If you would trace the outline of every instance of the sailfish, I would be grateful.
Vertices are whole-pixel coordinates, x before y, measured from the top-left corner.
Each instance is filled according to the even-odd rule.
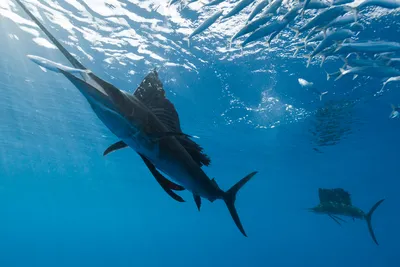
[[[86,99],[97,116],[102,122],[120,141],[110,146],[104,154],[126,147],[130,147],[139,155],[160,185],[171,197],[180,202],[185,201],[173,191],[187,190],[192,193],[197,206],[200,211],[202,197],[212,202],[218,199],[223,199],[237,227],[243,235],[247,236],[235,207],[236,194],[258,171],[251,172],[226,191],[222,190],[214,179],[210,179],[202,169],[203,165],[207,166],[210,162],[210,158],[202,152],[202,148],[187,135],[182,132],[178,114],[173,104],[166,98],[162,83],[159,78],[156,70],[151,71],[143,80],[133,94],[119,89],[96,75],[84,66],[65,49],[61,44],[26,7],[20,0],[15,0],[24,11],[31,18],[68,60],[74,68],[64,66],[32,55],[30,59],[48,69],[62,74],[77,88]],[[161,172],[170,177],[174,182],[167,179]]]

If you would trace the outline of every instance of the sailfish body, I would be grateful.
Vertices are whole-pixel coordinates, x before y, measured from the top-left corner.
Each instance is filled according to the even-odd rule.
[[[181,131],[178,114],[173,104],[165,97],[165,91],[156,71],[152,71],[147,75],[134,93],[130,94],[101,79],[86,68],[68,52],[19,0],[15,0],[64,55],[74,68],[67,68],[60,64],[48,62],[41,60],[41,65],[55,71],[62,73],[84,96],[97,116],[120,140],[108,148],[104,154],[129,146],[138,153],[155,178],[160,184],[166,193],[179,202],[185,201],[173,191],[180,191],[186,189],[192,192],[196,205],[200,209],[202,197],[212,202],[217,199],[224,200],[237,227],[246,236],[235,207],[236,194],[257,172],[252,172],[226,191],[220,189],[215,180],[208,177],[201,167],[210,163],[210,159],[202,152],[202,148]],[[167,180],[158,170],[162,171],[179,184]]]

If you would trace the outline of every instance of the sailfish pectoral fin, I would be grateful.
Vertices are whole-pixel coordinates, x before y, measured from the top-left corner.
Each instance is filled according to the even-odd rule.
[[[328,215],[330,218],[334,220],[337,224],[341,225],[341,224],[334,216],[330,215]]]
[[[201,202],[201,197],[195,194],[193,194],[194,199],[197,207],[200,212]]]
[[[120,141],[115,143],[110,146],[104,151],[103,156],[105,156],[110,153],[117,150],[127,147],[129,146],[125,143],[126,142]]]
[[[346,222],[345,220],[337,216],[329,214],[328,216],[334,220],[337,224],[341,225],[340,221],[342,222]]]
[[[337,216],[333,215],[332,214],[333,217],[342,222],[345,222],[346,224],[347,221]]]
[[[181,197],[172,191],[172,189],[175,190],[184,190],[184,188],[176,184],[175,184],[164,177],[147,158],[139,154],[150,171],[153,175],[154,177],[167,194],[173,198],[175,200],[179,202],[185,202],[185,200]]]

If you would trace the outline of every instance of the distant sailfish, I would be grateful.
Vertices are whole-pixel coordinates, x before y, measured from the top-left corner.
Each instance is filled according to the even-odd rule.
[[[194,30],[188,37],[188,45],[190,48],[190,39],[194,36],[202,32],[208,28],[222,15],[223,11],[219,11],[215,13],[212,16],[207,19]]]
[[[339,221],[346,222],[338,216],[345,216],[350,217],[354,219],[366,220],[370,234],[374,242],[378,245],[378,243],[373,230],[371,222],[372,215],[377,208],[385,199],[382,199],[375,203],[368,213],[367,213],[356,207],[352,205],[350,194],[341,188],[327,189],[319,188],[319,197],[320,203],[316,206],[307,210],[311,212],[318,214],[324,214],[329,216],[333,220],[340,225]]]

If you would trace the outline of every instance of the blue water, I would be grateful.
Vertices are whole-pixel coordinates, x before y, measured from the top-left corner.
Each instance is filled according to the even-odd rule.
[[[398,243],[400,236],[398,160],[400,121],[389,119],[390,103],[400,104],[400,85],[392,83],[389,91],[379,97],[373,96],[381,87],[381,79],[346,77],[336,82],[326,80],[324,68],[330,72],[336,71],[343,62],[330,60],[322,69],[317,62],[306,68],[306,59],[294,56],[285,48],[293,34],[288,32],[275,42],[271,51],[256,45],[241,53],[240,49],[227,51],[229,25],[194,38],[190,49],[183,38],[190,32],[179,19],[191,21],[193,30],[198,18],[205,19],[201,9],[186,9],[179,13],[174,6],[170,14],[151,11],[145,1],[106,1],[146,20],[142,23],[137,17],[124,15],[116,25],[105,18],[114,16],[93,10],[105,6],[103,1],[24,1],[30,10],[41,16],[46,27],[86,66],[102,78],[131,93],[151,69],[157,67],[168,97],[174,104],[179,114],[183,131],[196,137],[212,160],[211,166],[205,169],[208,175],[216,178],[220,187],[226,189],[253,170],[260,172],[238,194],[236,206],[249,238],[243,237],[237,229],[222,201],[209,202],[205,200],[199,213],[189,192],[180,193],[187,202],[178,203],[165,194],[135,152],[130,149],[124,149],[103,157],[103,151],[118,139],[101,123],[79,91],[60,74],[45,72],[27,58],[28,54],[41,56],[56,62],[68,63],[57,50],[41,45],[24,28],[36,29],[39,37],[47,40],[37,27],[25,24],[27,17],[12,1],[0,0],[0,266],[175,266],[326,266],[400,266]],[[328,217],[310,213],[304,209],[318,204],[318,190],[324,188],[342,187],[351,193],[354,204],[367,212],[378,199],[386,199],[373,215],[372,223],[380,246],[374,245],[364,221],[348,219],[341,227]],[[359,37],[366,40],[400,41],[399,12],[386,13],[379,9],[371,9],[363,18],[366,28]],[[316,140],[328,132],[317,126],[329,122],[336,123],[332,130],[338,138],[334,145],[324,146]],[[296,79],[300,77],[315,83],[319,89],[330,91],[322,100],[300,87]],[[332,111],[330,115],[320,116],[322,108]],[[140,59],[122,58],[131,52]],[[134,29],[135,33],[122,38],[128,29]]]

